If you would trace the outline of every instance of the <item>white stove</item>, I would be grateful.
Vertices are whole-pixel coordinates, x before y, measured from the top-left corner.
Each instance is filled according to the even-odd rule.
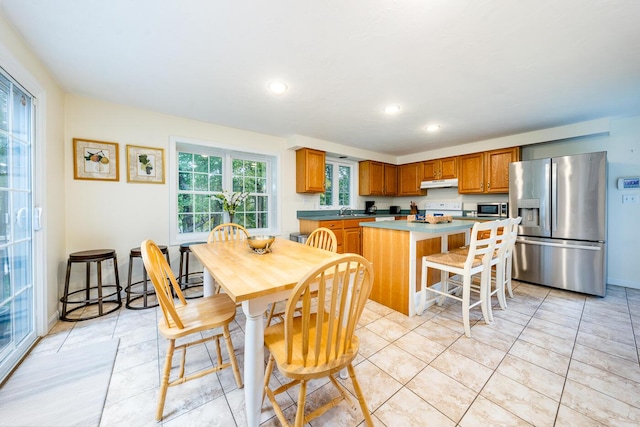
[[[439,216],[439,215],[462,216],[463,213],[462,208],[462,201],[427,201],[424,206],[425,210],[425,214]]]

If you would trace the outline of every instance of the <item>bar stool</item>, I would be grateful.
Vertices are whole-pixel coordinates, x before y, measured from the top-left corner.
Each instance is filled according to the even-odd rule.
[[[158,303],[153,286],[148,283],[148,279],[147,272],[142,261],[141,247],[137,247],[130,250],[129,261],[128,277],[126,289],[126,308],[136,310],[157,307]],[[143,280],[132,283],[133,264],[135,259],[139,259],[142,265],[142,270]],[[165,256],[170,266],[168,247],[163,245],[158,246]],[[141,299],[143,301],[137,301]]]
[[[64,293],[60,300],[62,304],[61,320],[68,321],[81,321],[96,318],[113,312],[119,309],[122,304],[120,293],[122,289],[119,282],[116,251],[112,249],[97,249],[71,253],[68,259],[66,273]],[[73,263],[86,263],[86,274],[85,287],[79,290],[69,291],[71,271]],[[101,263],[112,259],[115,279],[115,285],[102,285],[102,268]],[[71,314],[88,306],[97,306],[97,314],[80,312],[78,316],[69,317]],[[97,281],[95,286],[91,286],[91,262],[97,263]],[[79,305],[69,310],[68,305]]]
[[[203,282],[202,271],[194,272],[189,272],[189,264],[191,251],[190,250],[190,245],[203,244],[207,242],[190,242],[188,243],[184,243],[180,245],[180,260],[178,282],[182,291],[186,291],[184,296],[188,299],[202,297],[202,292],[187,291],[192,288],[203,287]],[[200,275],[196,278],[194,280],[190,279],[190,275]]]

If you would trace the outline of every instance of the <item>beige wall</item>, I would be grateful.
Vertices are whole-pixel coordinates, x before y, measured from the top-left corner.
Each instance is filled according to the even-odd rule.
[[[133,145],[164,148],[167,167],[170,137],[179,137],[236,147],[241,150],[254,151],[279,156],[280,164],[279,178],[280,186],[279,191],[280,233],[285,236],[298,229],[296,211],[305,207],[309,197],[296,194],[295,189],[295,151],[287,148],[287,140],[267,135],[220,126],[110,103],[73,95],[67,95],[66,104],[64,153],[69,165],[65,170],[66,206],[68,224],[72,224],[67,231],[67,252],[104,247],[117,249],[121,278],[126,279],[129,249],[140,245],[142,240],[150,238],[161,244],[169,244],[169,183],[161,184],[127,183],[126,145]],[[119,143],[119,182],[83,180],[74,180],[72,163],[73,157],[72,138],[81,138]],[[177,261],[178,247],[170,248],[173,260]],[[174,265],[176,272],[178,265],[176,261]]]
[[[40,190],[34,194],[35,203],[43,208],[43,230],[36,233],[35,238],[41,248],[38,255],[42,258],[45,267],[43,277],[36,277],[35,280],[45,284],[45,291],[43,295],[36,294],[37,303],[45,306],[48,325],[54,324],[57,318],[58,296],[59,283],[66,258],[65,184],[64,174],[67,164],[64,147],[64,94],[49,72],[33,54],[23,41],[11,28],[4,16],[0,11],[0,65],[38,99],[38,116],[36,124],[36,187]],[[39,323],[37,327],[40,334],[45,325]]]

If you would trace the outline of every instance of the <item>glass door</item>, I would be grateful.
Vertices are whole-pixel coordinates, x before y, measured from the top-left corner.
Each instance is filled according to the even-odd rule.
[[[32,225],[33,207],[32,176],[33,152],[32,148],[33,128],[33,100],[31,95],[21,87],[0,69],[0,382],[8,374],[15,364],[26,352],[36,339],[33,270],[33,229]]]

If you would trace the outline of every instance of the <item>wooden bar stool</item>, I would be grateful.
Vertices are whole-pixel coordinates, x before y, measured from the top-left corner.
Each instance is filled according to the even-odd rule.
[[[149,284],[147,273],[142,258],[141,248],[137,247],[130,250],[129,261],[128,277],[126,289],[126,301],[125,306],[129,309],[137,310],[157,307],[158,303],[153,286]],[[142,280],[132,283],[133,264],[135,259],[139,259],[142,264]],[[169,252],[167,246],[159,246],[161,251],[165,256],[170,266]]]
[[[202,292],[194,292],[189,289],[196,288],[203,288],[203,280],[202,271],[190,272],[189,268],[190,256],[191,252],[190,245],[203,244],[207,242],[188,242],[180,245],[180,258],[178,282],[187,299],[197,298],[203,296]],[[193,275],[197,275],[193,280],[189,277]]]
[[[122,303],[120,294],[122,290],[119,281],[116,250],[110,249],[97,249],[71,253],[68,258],[64,293],[60,300],[62,304],[61,320],[68,321],[79,321],[91,319],[114,312],[120,308]],[[86,263],[86,274],[85,287],[81,289],[70,291],[70,281],[71,271],[73,263]],[[115,279],[115,285],[102,285],[102,261],[113,260],[113,267]],[[91,262],[97,263],[97,281],[95,286],[91,286]],[[81,311],[76,317],[70,314],[93,305],[97,306],[97,313],[85,313]],[[68,305],[79,305],[69,310]]]

